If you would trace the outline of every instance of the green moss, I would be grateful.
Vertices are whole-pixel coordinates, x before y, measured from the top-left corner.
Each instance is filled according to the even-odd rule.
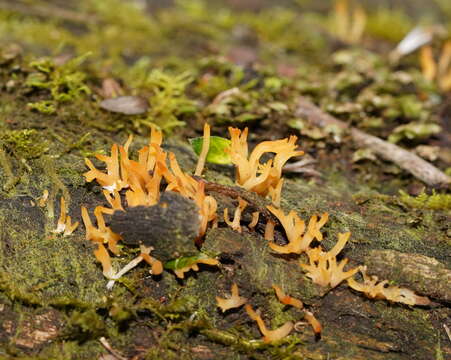
[[[30,206],[45,188],[72,198],[70,215],[79,220],[79,205],[93,207],[102,201],[99,187],[85,184],[81,174],[85,169],[82,157],[107,152],[112,142],[123,142],[129,132],[148,132],[148,125],[156,125],[168,132],[187,123],[186,133],[193,137],[205,120],[218,124],[241,122],[258,129],[249,135],[252,143],[285,135],[287,120],[295,118],[306,149],[319,159],[318,169],[323,175],[319,185],[298,178],[286,179],[282,203],[285,210],[296,208],[305,220],[314,213],[327,211],[332,215],[325,229],[324,247],[329,249],[336,243],[336,234],[348,229],[354,233],[343,254],[356,264],[373,248],[387,248],[442,256],[444,233],[434,212],[428,211],[420,221],[416,211],[410,212],[390,196],[366,196],[367,186],[354,183],[341,174],[323,171],[322,160],[345,164],[346,152],[335,154],[343,135],[331,128],[318,134],[293,115],[299,93],[311,95],[312,100],[353,125],[385,138],[399,125],[434,119],[436,91],[425,85],[417,69],[408,62],[394,69],[380,56],[368,51],[345,50],[332,55],[328,48],[333,42],[321,31],[325,16],[275,7],[256,12],[225,9],[205,1],[181,1],[150,16],[134,2],[115,0],[89,0],[78,3],[80,20],[63,22],[0,11],[1,44],[15,39],[25,47],[23,61],[0,58],[0,74],[6,85],[1,104],[1,180],[7,189],[21,180],[17,190],[21,197],[0,198],[0,237],[2,241],[0,283],[1,293],[24,307],[53,305],[66,315],[66,333],[34,357],[45,359],[94,359],[106,352],[95,338],[105,335],[115,349],[129,357],[139,354],[153,359],[187,358],[196,351],[208,348],[214,358],[249,357],[300,358],[304,349],[312,359],[326,353],[337,356],[343,351],[341,336],[334,333],[333,324],[338,317],[327,313],[322,291],[303,275],[297,260],[272,254],[258,232],[237,234],[222,228],[210,231],[205,245],[228,255],[221,266],[188,273],[182,282],[166,271],[160,278],[148,277],[148,267],[138,266],[108,293],[105,288],[106,281],[88,243],[84,242],[82,227],[71,237],[57,236],[51,232],[55,226],[54,210]],[[300,311],[280,305],[270,286],[276,282],[288,293],[315,307],[327,335],[322,342],[313,343],[311,331],[292,335],[276,346],[262,344],[256,326],[241,309],[224,315],[217,310],[215,297],[222,290],[228,291],[233,280],[239,282],[244,295],[262,312],[267,326],[273,329],[288,320],[300,320]],[[99,110],[96,103],[101,97],[95,90],[88,99],[89,88],[99,88],[102,80],[113,77],[126,93],[149,98],[150,110],[145,116],[128,117]],[[230,169],[210,165],[205,177],[219,183],[233,185]],[[34,54],[59,55],[74,54],[74,61],[58,66],[49,56],[26,65],[30,48]],[[191,153],[176,141],[167,147],[187,159],[185,169],[192,170],[194,161]],[[382,13],[371,31],[383,37],[391,16]],[[416,332],[427,334],[427,347],[431,342],[428,319],[420,319]],[[378,305],[384,311],[388,304],[366,300],[365,316]],[[125,251],[126,256],[112,260],[116,268],[130,260],[133,251]],[[258,61],[253,64],[235,53],[243,48]],[[409,197],[408,201],[426,208],[431,201]],[[406,310],[406,319],[397,319],[404,325],[417,321],[417,312],[410,318]],[[393,33],[393,42],[407,30],[402,23]],[[90,60],[82,64],[77,55],[90,52]],[[357,319],[353,309],[339,320]],[[351,293],[343,287],[332,292],[341,296]],[[363,187],[365,193],[358,199],[351,196]],[[141,342],[141,334],[150,334],[151,342]],[[215,127],[216,134],[226,136],[221,127]],[[368,177],[369,181],[372,186],[378,181]],[[147,139],[139,138],[139,144],[147,143]],[[150,349],[146,355],[139,349]],[[22,105],[31,102],[28,110]],[[52,138],[52,147],[45,141]]]
[[[18,159],[31,159],[40,157],[49,150],[49,144],[36,129],[24,129],[22,130],[8,130],[0,135],[0,141],[6,149],[8,151],[13,153]]]
[[[105,324],[103,319],[94,309],[89,309],[84,311],[78,311],[76,310],[71,313],[69,318],[67,322],[67,327],[66,331],[69,336],[79,338],[97,337],[105,332]],[[77,334],[77,336],[73,335]]]
[[[25,357],[19,359],[48,360],[65,360],[69,359],[74,360],[90,360],[98,357],[106,353],[106,351],[97,339],[81,342],[74,340],[69,340],[54,342],[45,347],[37,356]]]
[[[64,306],[71,305],[88,308],[103,303],[102,297],[105,291],[105,283],[100,270],[97,266],[91,251],[83,246],[80,238],[58,236],[52,233],[46,233],[47,228],[53,229],[54,218],[47,219],[42,210],[27,203],[22,203],[18,200],[11,200],[1,199],[0,206],[0,222],[3,229],[9,229],[7,234],[2,234],[10,245],[9,251],[3,251],[0,255],[0,262],[2,267],[1,280],[1,289],[7,293],[11,298],[16,298],[26,303],[35,304],[52,304],[58,306]]]
[[[35,110],[43,114],[50,115],[55,114],[57,109],[53,101],[49,100],[43,100],[38,102],[30,103],[28,104],[28,108],[31,110]]]
[[[85,83],[86,74],[78,69],[83,61],[90,55],[86,54],[67,61],[64,65],[57,65],[49,58],[43,58],[31,62],[30,66],[38,71],[29,74],[24,85],[37,89],[46,89],[50,94],[51,99],[29,104],[29,107],[45,114],[54,114],[56,111],[57,104],[68,102],[78,99],[83,95],[90,94],[90,89]]]
[[[415,197],[408,195],[405,191],[400,190],[400,201],[410,207],[415,208],[425,209],[440,210],[451,210],[451,194],[438,194],[434,190],[430,196],[424,192]]]
[[[144,125],[155,124],[163,130],[169,133],[173,128],[183,125],[182,117],[193,113],[197,110],[196,103],[188,98],[185,93],[187,87],[193,80],[193,76],[187,72],[175,75],[168,72],[164,72],[160,70],[153,70],[149,75],[143,85],[150,90],[152,94],[149,99],[150,109],[146,118],[135,122],[136,126]]]

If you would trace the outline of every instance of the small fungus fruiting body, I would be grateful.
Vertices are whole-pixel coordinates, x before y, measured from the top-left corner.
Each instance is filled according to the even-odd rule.
[[[273,289],[275,290],[277,298],[281,303],[295,307],[298,309],[302,310],[304,306],[302,302],[298,299],[292,297],[284,293],[279,286],[273,284]],[[321,334],[322,328],[320,323],[312,313],[303,309],[304,317],[311,326],[316,336],[320,336]]]
[[[221,310],[223,313],[228,310],[233,308],[237,308],[243,305],[247,302],[247,298],[241,297],[239,295],[239,291],[238,287],[236,283],[233,283],[231,289],[231,294],[232,295],[227,298],[216,297],[217,305]]]
[[[110,256],[109,256],[108,252],[102,243],[98,243],[98,247],[95,251],[94,249],[94,254],[96,258],[102,265],[103,271],[103,275],[107,278],[109,279],[113,277],[115,273],[112,267],[111,260]]]
[[[308,311],[304,311],[304,317],[310,325],[311,325],[314,332],[317,336],[320,336],[322,331],[322,327],[320,323],[312,313]]]
[[[303,269],[307,271],[307,276],[312,279],[312,281],[321,286],[329,286],[333,288],[339,285],[344,280],[351,277],[359,271],[359,267],[357,267],[348,271],[344,271],[344,267],[347,263],[349,259],[343,259],[338,265],[337,263],[336,257],[344,247],[350,236],[350,232],[337,235],[339,240],[332,250],[328,252],[322,251],[320,247],[307,250],[307,254],[309,258],[309,264],[300,264]]]
[[[289,243],[285,246],[280,246],[272,242],[268,244],[275,252],[286,254],[292,253],[299,254],[308,250],[312,241],[316,238],[320,242],[323,238],[320,229],[328,221],[328,214],[324,213],[318,222],[316,215],[312,216],[306,231],[306,227],[304,221],[300,219],[296,212],[292,210],[288,215],[285,215],[281,209],[276,208],[273,206],[268,206],[268,209],[278,218],[285,230]]]
[[[42,196],[38,199],[38,205],[41,207],[45,207],[49,197],[49,192],[46,188],[43,192]]]
[[[65,236],[69,236],[70,235],[75,231],[79,224],[78,222],[72,223],[71,217],[67,214],[67,210],[66,202],[64,198],[65,197],[61,197],[60,204],[60,216],[58,220],[56,229],[53,231],[56,233],[62,233],[64,237]]]
[[[358,282],[353,278],[347,279],[348,285],[353,289],[357,291],[362,292],[370,299],[385,299],[389,301],[403,303],[409,305],[430,305],[430,300],[426,297],[418,296],[412,291],[408,289],[395,286],[388,286],[388,281],[386,280],[378,282],[378,276],[368,276],[366,273],[366,266],[359,268],[363,278],[363,283]]]
[[[248,204],[247,202],[240,198],[238,198],[239,203],[237,208],[235,210],[234,217],[232,221],[230,221],[227,208],[224,209],[224,221],[234,230],[240,233],[241,233],[241,227],[240,225],[241,215],[244,210]]]
[[[248,225],[249,229],[253,230],[258,223],[260,214],[258,211],[252,213],[252,219],[250,223]]]
[[[249,156],[248,151],[247,139],[248,131],[248,127],[243,131],[230,127],[229,131],[231,138],[231,159],[236,168],[236,183],[249,191],[252,191],[264,196],[281,190],[280,182],[282,174],[282,168],[287,161],[293,157],[303,155],[303,151],[296,151],[297,136],[291,136],[287,139],[272,141],[264,141],[256,146]],[[260,158],[266,153],[275,153],[274,158],[269,160],[263,164],[260,163]],[[277,199],[277,194],[272,196]]]
[[[199,255],[188,257],[184,257],[173,260],[165,264],[165,268],[168,269],[173,270],[178,278],[183,279],[185,273],[191,270],[195,271],[199,271],[199,264],[203,264],[212,266],[216,266],[219,264],[219,260],[210,257],[202,253],[197,254]]]
[[[287,336],[293,330],[294,325],[290,320],[283,325],[275,330],[268,330],[263,320],[259,314],[253,310],[252,306],[246,303],[245,309],[251,319],[257,322],[258,327],[263,336],[263,341],[266,343],[270,343],[275,342]]]
[[[202,143],[202,148],[198,161],[195,172],[196,177],[197,176],[201,176],[205,163],[208,154],[210,143],[210,126],[206,123],[205,122],[203,136],[204,140]]]
[[[285,294],[279,286],[275,285],[272,286],[275,291],[276,295],[280,302],[284,304],[293,306],[299,309],[303,309],[303,304],[301,301],[290,296]]]
[[[344,42],[351,44],[356,44],[361,41],[367,21],[367,16],[363,8],[356,2],[352,2],[352,8],[349,4],[348,0],[337,0],[335,2],[334,11],[332,15],[334,35]]]

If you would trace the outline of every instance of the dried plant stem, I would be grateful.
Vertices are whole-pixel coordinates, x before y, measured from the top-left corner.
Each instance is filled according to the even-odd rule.
[[[59,20],[85,24],[85,23],[92,24],[98,22],[96,18],[87,14],[79,13],[75,10],[71,10],[42,2],[31,4],[29,2],[21,1],[6,1],[2,0],[0,3],[0,10],[15,12],[28,16],[34,16],[43,18],[47,18],[51,17]]]
[[[442,186],[451,183],[451,178],[431,164],[412,153],[394,144],[385,141],[379,138],[352,127],[350,127],[345,123],[326,113],[302,96],[298,99],[296,115],[307,120],[312,124],[321,128],[331,124],[343,129],[349,129],[352,138],[358,146],[362,146],[368,148],[384,159],[394,163],[428,185],[433,186]]]

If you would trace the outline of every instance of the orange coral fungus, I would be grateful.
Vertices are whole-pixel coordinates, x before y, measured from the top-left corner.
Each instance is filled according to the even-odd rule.
[[[202,237],[206,232],[208,223],[214,221],[217,217],[216,213],[217,207],[217,203],[215,199],[211,196],[207,196],[205,193],[205,182],[198,182],[198,190],[194,199],[195,202],[199,208],[200,221],[200,225],[198,238]]]
[[[273,241],[274,239],[274,232],[275,224],[273,220],[269,219],[268,220],[265,226],[264,239],[269,241]]]
[[[296,136],[291,136],[287,139],[272,141],[266,141],[258,144],[248,157],[247,137],[248,131],[247,127],[242,133],[239,129],[229,127],[232,142],[230,151],[233,164],[236,166],[236,183],[247,190],[255,192],[263,196],[267,196],[271,188],[276,189],[281,178],[283,165],[292,157],[302,155],[303,151],[296,151]],[[268,160],[265,164],[261,164],[259,161],[264,153],[276,153],[274,159]]]
[[[128,185],[121,179],[120,174],[119,155],[118,148],[117,144],[114,144],[111,149],[111,156],[109,157],[104,155],[98,154],[95,155],[97,159],[101,161],[106,163],[107,168],[107,172],[106,174],[95,168],[93,164],[89,159],[85,159],[86,164],[90,170],[83,174],[88,182],[95,180],[105,189],[111,192],[115,190],[119,191]]]
[[[172,173],[165,170],[164,175],[168,184],[166,191],[174,191],[178,192],[182,195],[193,200],[199,208],[199,213],[201,225],[199,231],[199,238],[205,234],[209,222],[210,222],[216,219],[217,202],[213,197],[205,194],[205,183],[202,181],[198,181],[189,175],[183,172],[178,164],[174,154],[170,152],[169,157]]]
[[[38,204],[40,207],[44,207],[46,204],[48,200],[49,196],[49,192],[46,188],[43,192],[42,196],[39,199]]]
[[[290,305],[295,307],[299,309],[303,309],[303,303],[299,300],[288,295],[287,295],[282,291],[280,287],[276,285],[272,285],[272,286],[275,291],[276,295],[280,302],[286,305]]]
[[[233,308],[237,308],[243,305],[247,302],[247,298],[241,297],[239,296],[239,292],[238,287],[236,283],[233,283],[231,287],[231,294],[232,295],[227,298],[216,297],[217,305],[222,311],[223,312]]]
[[[150,269],[151,274],[156,275],[160,275],[163,271],[163,266],[162,262],[158,260],[151,256],[150,255],[151,250],[154,248],[150,247],[146,247],[143,245],[141,245],[140,250],[141,248],[141,252],[139,256],[140,257],[151,266],[151,271]]]
[[[286,254],[291,253],[299,254],[308,250],[311,243],[315,238],[320,241],[323,239],[322,233],[320,231],[321,227],[328,221],[328,214],[324,213],[318,222],[317,215],[312,216],[306,231],[304,221],[300,219],[296,212],[294,210],[290,211],[288,215],[285,215],[281,209],[278,209],[272,206],[266,207],[278,218],[284,228],[289,242],[288,245],[282,246],[276,244],[272,242],[269,244],[272,249],[277,252]]]
[[[241,228],[240,223],[242,211],[245,209],[248,204],[247,202],[239,197],[238,200],[239,200],[239,204],[237,208],[235,209],[233,221],[230,221],[229,218],[228,212],[228,208],[224,208],[224,221],[234,230],[240,233],[241,233]]]
[[[95,180],[105,189],[103,193],[111,208],[98,206],[93,210],[97,221],[97,227],[92,224],[90,217],[86,208],[82,207],[82,216],[86,229],[86,239],[102,245],[108,243],[109,250],[115,254],[119,254],[118,241],[122,239],[120,235],[115,233],[106,224],[102,214],[112,215],[115,211],[125,211],[121,201],[120,190],[126,189],[125,194],[126,203],[128,207],[153,206],[157,204],[160,198],[160,189],[163,178],[167,183],[165,191],[174,191],[194,201],[199,209],[200,226],[196,243],[205,233],[209,222],[216,220],[216,214],[217,204],[214,198],[205,194],[205,182],[197,180],[182,171],[173,153],[169,153],[170,169],[166,163],[167,154],[161,149],[162,133],[152,127],[149,143],[138,151],[138,160],[132,160],[129,156],[129,149],[133,139],[131,135],[123,146],[113,145],[110,156],[96,155],[97,159],[106,163],[106,172],[96,169],[90,160],[86,159],[86,163],[90,170],[84,174],[87,181]],[[119,276],[124,269],[126,270],[143,260],[147,261],[152,267],[152,273],[156,274],[162,271],[162,264],[151,257],[148,253],[142,252],[139,258],[134,260],[114,276]],[[100,254],[104,265],[106,260],[105,249],[99,247],[96,254],[100,262]],[[183,273],[191,269],[197,270],[197,265],[193,264],[186,269],[178,269],[177,275],[183,277]],[[201,259],[197,262],[215,265],[219,262],[214,259]],[[209,134],[209,126],[206,124],[204,136],[207,140]],[[114,283],[114,277],[108,286],[111,287]]]
[[[90,217],[86,208],[82,206],[81,214],[82,212],[82,217],[86,230],[86,239],[98,243],[107,243],[110,250],[115,254],[119,254],[119,250],[117,247],[117,242],[121,240],[121,236],[115,233],[108,227],[106,225],[101,211],[103,207],[96,207],[95,212],[94,212],[97,219],[97,223],[98,227],[95,227],[92,223]]]
[[[115,275],[115,273],[112,267],[111,263],[111,259],[108,252],[101,242],[100,244],[99,242],[98,247],[95,251],[94,249],[94,254],[98,261],[102,264],[103,272],[104,276],[110,279]]]
[[[250,304],[246,304],[245,309],[251,319],[257,322],[258,327],[263,336],[263,340],[265,343],[269,343],[277,341],[287,336],[293,330],[294,325],[290,320],[276,330],[268,330],[264,322],[259,314],[253,310]]]
[[[111,149],[111,156],[107,156],[98,154],[95,155],[97,159],[105,163],[108,171],[105,173],[95,168],[95,167],[89,159],[85,159],[86,165],[91,169],[83,174],[88,182],[95,180],[105,189],[110,192],[119,191],[130,186],[129,181],[129,176],[131,172],[142,181],[148,172],[153,169],[157,160],[156,155],[157,150],[161,144],[162,138],[162,133],[154,128],[152,128],[149,144],[140,150],[138,162],[128,159],[128,149],[133,138],[130,136],[124,146],[113,145]],[[119,152],[122,158],[119,159]]]
[[[126,193],[127,202],[129,206],[150,206],[154,205],[158,202],[160,190],[160,185],[163,174],[167,170],[165,166],[166,154],[161,148],[161,133],[153,129],[149,145],[139,150],[139,154],[138,161],[130,160],[128,154],[128,149],[131,142],[131,137],[125,145],[120,147],[121,161],[121,171],[123,175],[124,181],[126,181],[130,188]]]
[[[394,302],[403,303],[409,305],[426,305],[430,304],[430,300],[426,297],[418,296],[412,291],[408,289],[395,286],[388,286],[388,281],[385,280],[378,283],[378,276],[368,276],[366,273],[366,267],[361,267],[360,271],[361,271],[363,278],[363,283],[359,283],[353,278],[347,279],[348,285],[353,289],[357,291],[362,292],[369,298],[374,299],[385,299]]]
[[[73,224],[72,225],[71,218],[71,217],[67,215],[67,209],[68,211],[64,197],[61,197],[60,202],[60,216],[57,223],[57,228],[53,231],[56,233],[63,233],[63,236],[67,236],[72,234],[78,226],[80,224],[77,222]]]
[[[358,43],[361,41],[367,21],[367,16],[363,8],[356,2],[352,4],[353,6],[349,6],[348,0],[336,0],[332,18],[333,20],[333,27],[334,35],[344,42],[352,44]]]
[[[281,303],[295,307],[299,309],[303,309],[303,303],[298,299],[297,299],[285,294],[278,286],[274,285],[272,286],[275,291],[277,297]],[[321,325],[312,313],[306,310],[303,310],[304,317],[310,325],[311,325],[316,336],[320,336],[322,329]],[[296,326],[298,323],[294,325],[296,329]]]
[[[275,187],[270,186],[268,192],[271,199],[272,204],[277,207],[280,207],[281,197],[281,192],[283,184],[283,179],[281,178],[278,182]]]
[[[327,252],[323,252],[320,247],[307,250],[307,254],[309,257],[309,264],[299,264],[303,269],[307,271],[307,276],[313,280],[313,282],[322,286],[329,286],[333,288],[340,284],[344,280],[353,276],[357,272],[359,271],[359,266],[353,269],[345,272],[343,270],[349,259],[344,259],[337,265],[336,257],[343,248],[348,240],[350,235],[349,231],[348,233],[339,234],[337,243],[331,251]]]
[[[139,206],[151,206],[157,204],[159,199],[160,191],[160,186],[162,178],[162,174],[159,166],[157,166],[154,171],[152,176],[146,170],[145,174],[148,176],[142,177],[142,181],[134,172],[129,172],[129,179],[130,189],[126,191],[125,195],[127,203],[130,207]]]
[[[199,156],[198,161],[195,172],[196,177],[197,176],[201,176],[203,170],[208,153],[210,144],[210,128],[209,124],[205,123],[204,126],[204,130],[202,148],[201,152]]]
[[[248,226],[252,231],[258,223],[259,218],[260,214],[258,211],[252,213],[252,219]]]
[[[322,328],[321,324],[311,312],[305,310],[304,313],[304,318],[311,326],[316,336],[320,337],[321,336]],[[296,325],[295,323],[295,329],[296,327],[297,323]]]

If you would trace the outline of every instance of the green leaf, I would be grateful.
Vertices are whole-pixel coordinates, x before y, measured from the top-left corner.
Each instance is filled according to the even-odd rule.
[[[231,141],[228,139],[216,136],[211,136],[209,149],[206,160],[207,162],[217,164],[231,164],[231,159],[230,154],[226,151],[231,145]],[[196,154],[198,155],[201,153],[203,142],[203,137],[197,137],[189,140],[192,147]]]
[[[202,252],[198,254],[193,256],[187,257],[182,257],[174,259],[169,261],[164,264],[164,268],[168,270],[176,270],[181,269],[194,264],[199,260],[206,259],[210,257]]]

